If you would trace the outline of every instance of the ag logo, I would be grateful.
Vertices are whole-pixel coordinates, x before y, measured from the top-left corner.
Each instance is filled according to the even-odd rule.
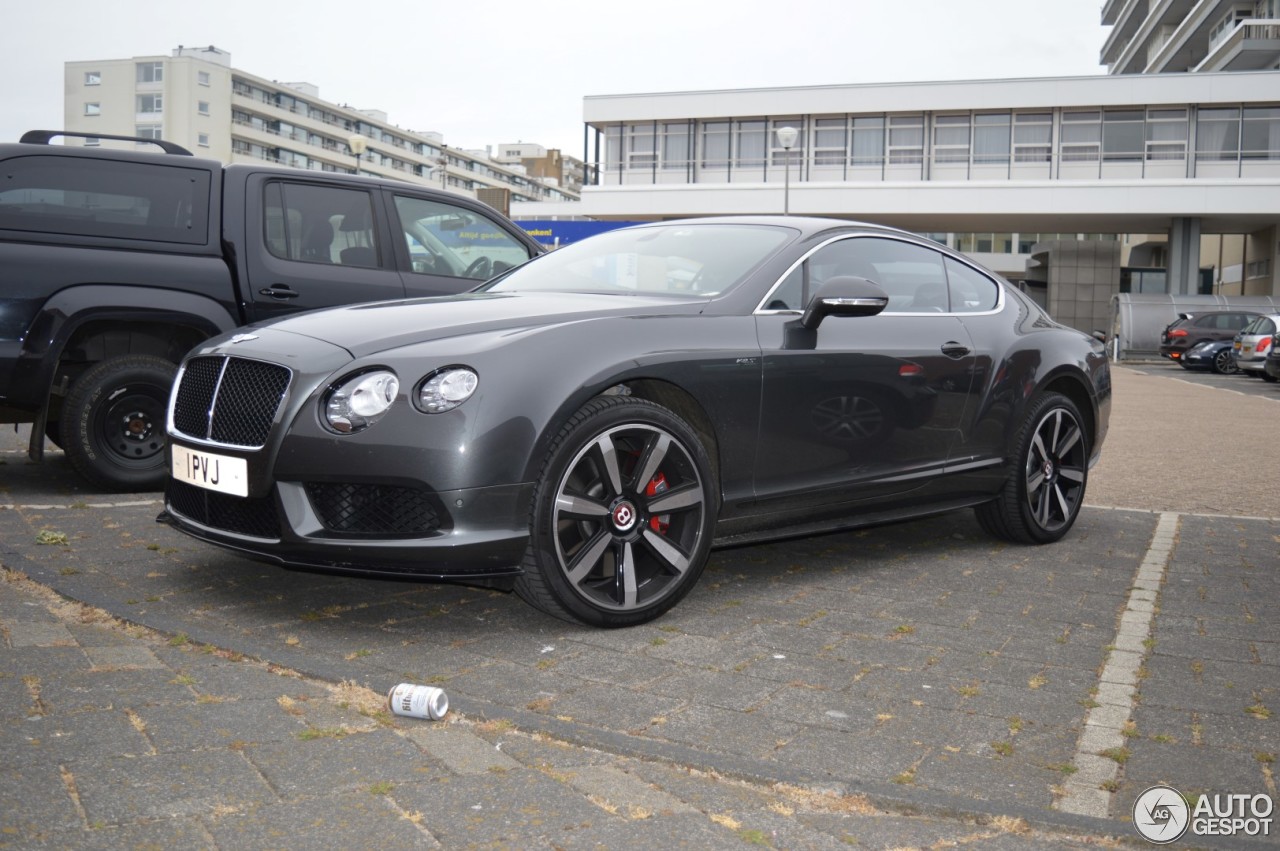
[[[1178,791],[1169,786],[1159,785],[1149,788],[1137,797],[1133,805],[1132,820],[1139,833],[1148,841],[1158,844],[1170,843],[1182,837],[1189,825],[1189,809],[1187,803]]]

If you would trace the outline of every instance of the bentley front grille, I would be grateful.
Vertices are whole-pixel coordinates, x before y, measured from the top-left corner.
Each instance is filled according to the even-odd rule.
[[[259,448],[265,445],[271,425],[288,388],[293,373],[285,367],[256,360],[222,356],[206,356],[191,359],[185,365],[173,404],[172,418],[174,430],[192,439],[248,448]]]

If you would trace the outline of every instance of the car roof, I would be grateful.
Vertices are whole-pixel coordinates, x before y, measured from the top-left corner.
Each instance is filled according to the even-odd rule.
[[[850,230],[861,230],[907,237],[922,241],[929,241],[919,234],[889,226],[857,220],[821,217],[779,215],[734,215],[679,219],[640,223],[634,227],[712,224],[759,225],[787,227],[798,230],[806,237],[837,229]]]

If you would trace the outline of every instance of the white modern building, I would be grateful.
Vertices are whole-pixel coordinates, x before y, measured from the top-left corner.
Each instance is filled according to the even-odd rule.
[[[568,213],[600,219],[643,220],[742,213],[783,212],[872,220],[927,234],[1036,289],[1057,318],[1083,328],[1106,327],[1111,295],[1119,291],[1251,296],[1280,294],[1280,43],[1276,41],[1275,0],[1242,3],[1223,0],[1111,0],[1103,11],[1104,23],[1114,25],[1101,56],[1115,74],[1097,76],[864,85],[860,84],[590,96],[583,100],[589,138],[588,183],[577,206],[529,204],[512,208],[518,219],[545,219]]]
[[[1102,10],[1102,24],[1112,27],[1102,49],[1101,60],[1112,74],[1206,72],[1275,69],[1280,58],[1280,0],[1106,0]]]
[[[224,162],[268,162],[321,171],[359,173],[428,184],[476,198],[493,191],[514,201],[573,201],[578,194],[555,182],[536,179],[519,163],[500,164],[483,153],[450,148],[438,132],[406,130],[390,123],[387,113],[337,104],[322,99],[317,87],[308,83],[279,83],[233,68],[229,52],[213,47],[179,47],[169,55],[68,62],[65,66],[64,129],[83,133],[164,139]],[[68,144],[98,144],[100,139],[72,139]]]

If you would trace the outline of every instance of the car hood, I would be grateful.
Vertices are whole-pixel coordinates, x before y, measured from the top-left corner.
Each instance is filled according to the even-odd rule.
[[[357,358],[407,345],[463,335],[530,328],[616,315],[691,314],[703,310],[706,299],[667,298],[644,295],[601,293],[515,292],[511,293],[472,293],[450,296],[361,304],[300,314],[268,323],[267,328],[319,339],[346,349]]]

